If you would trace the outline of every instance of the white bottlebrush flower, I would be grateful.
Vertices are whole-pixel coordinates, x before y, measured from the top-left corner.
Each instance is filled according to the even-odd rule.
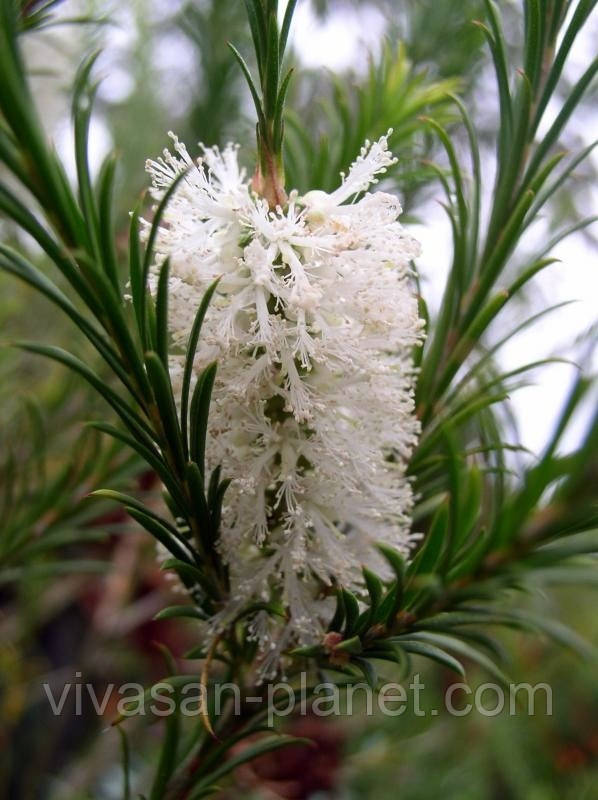
[[[219,548],[230,569],[232,586],[230,605],[219,616],[223,622],[249,600],[278,597],[289,610],[290,623],[278,636],[282,643],[315,641],[321,634],[330,606],[322,598],[322,588],[335,582],[354,590],[360,583],[362,565],[383,569],[373,544],[380,541],[408,553],[412,491],[404,472],[416,440],[419,426],[414,414],[411,348],[422,340],[422,325],[409,277],[409,263],[419,252],[419,245],[397,222],[401,209],[396,198],[384,192],[366,193],[369,186],[394,162],[385,137],[364,147],[335,193],[313,191],[301,197],[292,191],[287,208],[272,210],[254,193],[238,164],[236,147],[205,149],[195,164],[173,134],[175,156],[165,150],[163,158],[147,162],[157,199],[181,171],[188,170],[167,209],[156,245],[155,285],[158,265],[170,256],[170,324],[174,347],[170,365],[176,394],[181,384],[185,347],[200,299],[215,277],[222,276],[205,321],[195,367],[198,374],[211,360],[218,359],[218,372],[212,400],[207,458],[210,469],[219,464],[233,483],[226,497]],[[257,619],[254,633],[268,648],[277,646],[272,623]]]

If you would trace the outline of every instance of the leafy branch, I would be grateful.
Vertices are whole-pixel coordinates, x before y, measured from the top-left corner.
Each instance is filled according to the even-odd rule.
[[[299,110],[290,109],[286,112],[287,128],[285,143],[285,162],[289,185],[304,193],[315,188],[330,192],[337,186],[339,173],[346,172],[365,139],[374,141],[392,129],[389,141],[394,151],[401,155],[389,174],[398,179],[403,194],[407,187],[430,175],[419,163],[420,151],[428,152],[432,139],[418,118],[424,112],[446,125],[455,117],[450,105],[450,93],[458,91],[461,83],[455,78],[431,81],[424,71],[414,71],[405,46],[385,44],[379,59],[370,56],[367,74],[363,79],[330,75],[331,87],[322,90],[320,73],[303,75],[301,86],[302,93],[308,93],[308,99]]]
[[[568,3],[563,0],[527,0],[522,72],[510,77],[500,14],[495,4],[487,0],[487,23],[479,23],[494,60],[501,110],[497,147],[498,170],[487,225],[482,225],[482,166],[475,128],[462,101],[453,97],[469,141],[472,176],[465,174],[444,118],[424,118],[418,123],[436,135],[446,154],[448,169],[432,165],[446,194],[445,209],[453,231],[453,260],[438,318],[430,326],[427,345],[418,359],[417,405],[423,436],[409,468],[419,497],[413,523],[425,536],[409,564],[392,548],[379,548],[395,577],[387,582],[365,569],[361,594],[335,586],[336,610],[322,643],[286,652],[291,677],[305,668],[315,677],[324,669],[343,683],[364,679],[378,686],[377,662],[392,662],[407,675],[412,654],[426,657],[464,674],[462,658],[476,662],[503,681],[499,648],[485,628],[500,625],[543,632],[589,656],[594,651],[558,622],[507,606],[503,595],[534,577],[575,581],[596,564],[598,515],[594,493],[598,417],[593,418],[581,447],[565,458],[557,453],[563,433],[589,390],[590,379],[580,373],[545,450],[517,483],[509,478],[508,453],[500,411],[525,372],[540,366],[537,362],[505,375],[493,363],[498,348],[521,330],[521,325],[489,349],[482,344],[489,326],[512,297],[553,261],[547,252],[538,253],[505,290],[496,287],[523,233],[591,148],[568,160],[551,150],[598,70],[598,60],[587,69],[541,141],[535,136],[575,39],[598,0],[579,0],[564,31]],[[25,26],[12,0],[0,0],[0,157],[20,188],[0,183],[0,210],[37,243],[68,284],[68,294],[27,258],[6,244],[0,245],[0,267],[36,289],[67,316],[113,374],[110,383],[73,353],[44,343],[23,343],[22,348],[58,361],[85,379],[108,403],[120,424],[103,421],[92,424],[141,457],[162,481],[169,517],[112,488],[95,494],[116,501],[171,554],[164,567],[175,571],[187,588],[192,604],[164,609],[163,617],[188,616],[201,622],[217,612],[229,592],[228,570],[217,549],[222,503],[229,484],[217,468],[207,475],[205,461],[208,414],[217,365],[209,365],[192,386],[193,366],[207,308],[219,285],[216,280],[197,309],[185,356],[182,393],[175,397],[169,371],[168,298],[169,261],[162,263],[154,298],[147,287],[166,205],[188,174],[182,173],[161,198],[144,238],[140,234],[140,208],[132,213],[127,254],[117,248],[112,217],[116,163],[110,156],[93,182],[88,161],[88,135],[96,86],[91,79],[94,56],[85,61],[76,77],[72,109],[78,190],[72,190],[63,166],[47,140],[30,92],[17,43]],[[212,708],[184,739],[178,713],[169,718],[150,797],[202,797],[214,792],[215,783],[242,763],[278,747],[305,742],[284,737],[262,738],[231,758],[232,747],[249,736],[263,733],[263,718],[247,707],[239,719],[228,713],[211,724]],[[259,163],[253,186],[274,206],[285,204],[282,162],[283,107],[291,73],[280,70],[295,2],[290,2],[279,30],[276,1],[246,1],[257,59],[260,93],[241,55],[233,50],[247,78],[257,111]],[[218,662],[227,678],[253,690],[258,656],[247,627],[257,610],[281,617],[288,612],[277,603],[258,603],[243,609],[224,632],[186,656],[203,659],[203,683],[209,683],[211,664]],[[357,98],[360,130],[369,130],[377,117],[366,101],[376,85],[386,87],[390,98],[409,85],[400,52],[396,61],[387,56],[388,75],[381,83],[373,70],[369,89]],[[410,86],[413,102],[398,120],[411,132],[414,112],[440,103],[439,88]],[[170,682],[179,689],[187,679],[169,659]],[[313,153],[299,136],[294,163]],[[328,151],[320,144],[320,181],[325,182]],[[344,163],[348,150],[342,145],[330,163]],[[339,89],[341,119],[352,121]],[[130,287],[131,303],[125,301],[126,283]]]
[[[80,359],[65,350],[45,344],[25,343],[19,346],[58,361],[83,377],[109,404],[122,424],[122,429],[101,421],[93,426],[135,450],[159,476],[165,487],[165,499],[176,520],[174,524],[146,509],[140,512],[132,498],[118,496],[132,516],[163,544],[175,559],[173,566],[187,586],[197,586],[196,601],[210,612],[226,591],[226,570],[214,557],[213,547],[226,483],[217,472],[204,476],[204,454],[208,406],[215,369],[212,365],[199,377],[189,401],[190,383],[187,379],[181,404],[185,418],[178,415],[167,365],[167,262],[164,266],[155,302],[146,288],[156,235],[166,203],[176,188],[175,184],[157,209],[144,246],[140,238],[139,211],[132,215],[127,270],[135,311],[132,322],[124,298],[111,215],[116,162],[111,156],[103,165],[96,186],[92,185],[87,156],[87,143],[93,99],[97,86],[88,84],[94,57],[83,63],[76,80],[73,103],[78,196],[72,192],[59,159],[46,141],[31,98],[17,44],[18,29],[13,4],[7,0],[1,5],[0,64],[3,76],[0,88],[0,107],[4,121],[0,133],[0,156],[48,222],[43,224],[25,201],[4,183],[0,187],[0,209],[35,240],[66,279],[78,301],[77,305],[28,259],[6,245],[0,245],[0,266],[39,291],[69,316],[116,377],[122,391],[112,387]],[[203,318],[215,284],[198,310],[187,360],[193,361]]]
[[[267,200],[271,207],[283,206],[286,202],[283,154],[284,121],[283,117],[284,105],[293,70],[289,69],[283,77],[282,65],[293,15],[298,0],[289,0],[280,29],[278,22],[278,0],[245,0],[246,8],[256,56],[261,96],[245,60],[233,44],[229,45],[245,77],[253,99],[258,119],[257,128],[258,165],[253,180],[253,188]]]

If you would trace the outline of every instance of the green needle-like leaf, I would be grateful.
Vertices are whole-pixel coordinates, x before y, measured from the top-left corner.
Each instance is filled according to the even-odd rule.
[[[191,402],[190,413],[190,457],[197,465],[203,477],[205,474],[205,454],[209,408],[210,404],[212,391],[216,377],[217,365],[215,361],[203,371],[196,384]]]
[[[182,436],[186,454],[189,452],[189,444],[187,432],[188,428],[188,420],[190,385],[193,372],[194,361],[204,319],[210,302],[221,278],[217,278],[207,289],[197,310],[189,338],[186,352],[181,394],[181,424]]]

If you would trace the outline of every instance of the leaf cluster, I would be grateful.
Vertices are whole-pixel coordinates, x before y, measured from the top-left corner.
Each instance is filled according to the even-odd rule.
[[[425,112],[441,123],[448,124],[455,115],[450,107],[449,94],[459,90],[459,80],[454,78],[432,81],[423,69],[415,72],[403,44],[392,46],[386,43],[379,58],[370,57],[366,76],[362,80],[354,76],[330,76],[330,92],[322,88],[319,73],[302,77],[302,90],[309,98],[298,111],[286,111],[287,131],[285,142],[285,172],[290,186],[304,192],[315,188],[330,192],[337,188],[340,174],[345,173],[367,139],[374,141],[392,129],[389,144],[401,157],[394,168],[403,190],[429,177],[429,170],[422,170],[419,159],[430,149],[431,139],[418,118]]]
[[[282,171],[282,149],[284,129],[283,113],[285,100],[292,75],[292,68],[283,75],[282,65],[293,15],[298,0],[289,0],[280,30],[278,20],[278,0],[245,0],[246,8],[256,57],[261,95],[258,90],[247,63],[233,44],[229,45],[245,77],[253,99],[257,115],[257,134],[258,154],[262,175],[267,176]]]
[[[446,195],[443,205],[453,232],[453,256],[438,317],[431,321],[423,297],[420,308],[430,327],[425,347],[414,354],[419,370],[416,393],[417,411],[423,427],[420,442],[409,467],[419,499],[414,512],[414,531],[423,531],[422,543],[407,567],[397,553],[384,552],[396,574],[394,582],[382,584],[366,572],[362,597],[340,589],[333,629],[343,637],[332,649],[323,644],[300,654],[375,683],[372,661],[387,660],[403,665],[412,652],[464,672],[457,655],[484,665],[497,676],[500,647],[483,630],[493,624],[538,631],[595,658],[596,652],[558,622],[508,607],[509,593],[527,588],[535,580],[595,583],[598,507],[595,485],[598,415],[591,418],[579,448],[565,457],[558,453],[563,436],[594,384],[582,365],[544,451],[517,476],[511,475],[512,454],[522,448],[505,440],[511,393],[523,385],[521,378],[549,362],[538,361],[504,373],[494,359],[504,345],[553,309],[548,307],[505,333],[491,345],[483,344],[489,328],[503,310],[538,273],[554,264],[549,251],[563,238],[595,222],[591,217],[559,232],[503,287],[497,286],[525,233],[551,198],[592,150],[592,145],[573,155],[552,151],[598,69],[596,59],[587,68],[540,140],[536,135],[575,39],[597,3],[525,2],[525,34],[520,51],[524,69],[515,72],[509,68],[500,12],[491,0],[486,3],[487,23],[479,22],[493,57],[501,104],[496,144],[498,167],[489,209],[482,213],[484,171],[475,127],[462,100],[452,95],[469,143],[470,170],[465,171],[450,131],[436,119],[423,117],[444,150],[448,167],[430,163]]]
[[[0,585],[12,584],[41,576],[48,577],[70,573],[98,572],[105,568],[101,561],[80,557],[86,553],[83,544],[104,541],[109,531],[109,526],[95,524],[110,507],[104,502],[90,502],[87,493],[109,481],[116,485],[126,484],[140,470],[140,462],[136,455],[115,442],[105,443],[97,432],[86,430],[71,442],[71,456],[57,464],[56,453],[49,447],[45,418],[39,405],[32,399],[25,399],[23,412],[5,428],[2,438],[2,460],[0,464],[0,484],[3,488],[0,503]]]
[[[157,473],[165,487],[165,499],[176,522],[170,522],[131,498],[118,495],[132,516],[163,544],[172,557],[165,567],[177,571],[186,585],[194,588],[196,602],[209,614],[226,590],[227,575],[214,550],[223,498],[228,484],[217,469],[206,477],[204,467],[208,407],[216,370],[215,364],[208,367],[191,388],[194,357],[209,299],[217,287],[213,285],[197,312],[187,354],[183,395],[176,404],[168,371],[168,261],[162,267],[156,298],[152,298],[147,287],[155,240],[166,204],[176,188],[176,182],[157,207],[145,244],[141,241],[139,210],[132,214],[126,276],[131,288],[133,316],[124,300],[124,281],[113,229],[114,157],[106,159],[95,186],[90,177],[87,145],[93,100],[97,87],[89,82],[95,56],[85,60],[77,76],[72,107],[78,190],[75,195],[56,154],[46,140],[31,97],[18,47],[18,23],[11,0],[1,5],[0,44],[0,107],[4,121],[0,129],[0,156],[31,200],[28,205],[7,184],[0,185],[0,210],[38,243],[60,272],[75,298],[74,302],[30,260],[6,244],[0,245],[0,266],[41,293],[67,315],[116,378],[116,388],[70,351],[44,344],[21,342],[22,349],[51,358],[80,375],[110,406],[123,427],[100,421],[92,426],[130,448]]]

